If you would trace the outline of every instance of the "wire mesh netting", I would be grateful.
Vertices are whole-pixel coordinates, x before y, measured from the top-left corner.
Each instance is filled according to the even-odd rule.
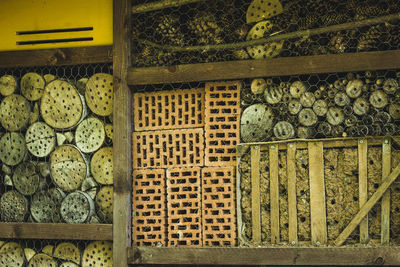
[[[391,0],[368,1],[358,0],[350,0],[342,1],[332,0],[324,1],[314,0],[278,1],[257,1],[243,0],[227,1],[220,0],[216,1],[202,1],[195,3],[132,15],[132,57],[134,66],[162,66],[193,63],[225,61],[244,59],[259,59],[277,57],[286,57],[355,52],[399,49],[399,33],[400,27],[398,21],[392,20],[360,27],[353,23],[397,13],[400,9],[399,1]],[[250,46],[245,44],[238,46],[240,42],[249,41],[278,34],[293,33],[308,29],[320,29],[344,23],[352,23],[347,28],[316,34],[309,33],[298,36],[292,36],[288,39]],[[212,49],[205,47],[190,51],[175,48],[181,47],[220,45],[237,44],[229,49],[223,48]],[[134,1],[133,5],[151,3],[151,1]]]
[[[0,220],[4,222],[56,222],[79,223],[112,223],[112,197],[113,193],[112,152],[112,97],[113,93],[111,64],[100,64],[45,67],[32,67],[0,69],[0,160],[1,164],[0,177]]]
[[[0,262],[1,266],[18,266],[20,267],[27,266],[31,267],[42,266],[76,267],[81,266],[85,267],[92,266],[113,266],[112,247],[112,243],[107,241],[94,241],[46,240],[20,240],[9,239],[0,241]]]

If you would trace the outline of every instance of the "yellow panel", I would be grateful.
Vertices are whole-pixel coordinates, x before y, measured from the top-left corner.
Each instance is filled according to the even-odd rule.
[[[111,45],[113,36],[112,33],[112,0],[0,0],[0,35],[2,40],[0,42],[0,51],[15,50],[40,49],[70,47],[95,46],[102,45]],[[94,28],[90,30],[77,31],[71,29],[78,29],[80,28]],[[50,32],[40,33],[29,33],[32,31],[46,31],[50,29]],[[18,44],[18,42],[30,42],[32,41],[36,44]],[[18,35],[17,32],[29,32],[28,34]],[[56,32],[61,29],[70,29],[65,32]],[[42,42],[49,42],[50,39],[56,43],[39,43]],[[63,39],[78,40],[82,41],[68,41]],[[89,39],[93,39],[85,41],[80,38]]]

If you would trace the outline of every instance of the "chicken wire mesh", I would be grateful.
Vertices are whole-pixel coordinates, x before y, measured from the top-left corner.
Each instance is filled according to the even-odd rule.
[[[4,222],[25,222],[112,223],[112,183],[112,140],[113,136],[112,117],[112,66],[108,63],[65,66],[8,68],[0,70],[0,120],[1,124],[0,129],[0,220]]]
[[[225,61],[245,59],[256,59],[356,52],[398,49],[400,24],[396,20],[362,27],[354,27],[347,29],[320,34],[302,36],[255,46],[244,45],[226,49],[211,50],[205,47],[195,51],[187,51],[176,49],[176,47],[186,47],[210,45],[233,44],[278,34],[292,33],[308,29],[320,29],[334,25],[362,21],[366,19],[375,18],[399,12],[400,4],[394,0],[383,0],[375,1],[353,0],[339,1],[335,0],[321,1],[317,0],[275,1],[259,1],[241,0],[227,1],[220,0],[195,3],[132,15],[132,64],[139,67],[150,66],[165,66],[179,64]],[[134,1],[132,5],[151,3],[151,1]],[[176,50],[166,48],[166,46],[174,46]]]
[[[1,266],[17,266],[21,267],[30,266],[28,267],[45,266],[76,267],[80,266],[84,267],[93,266],[113,266],[112,249],[112,243],[107,241],[86,241],[64,240],[24,240],[9,239],[5,240],[0,240],[0,262]]]

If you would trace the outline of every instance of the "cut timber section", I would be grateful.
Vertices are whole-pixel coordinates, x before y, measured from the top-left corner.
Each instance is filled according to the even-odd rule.
[[[297,57],[279,58],[263,60],[249,60],[224,62],[192,64],[162,67],[138,68],[128,68],[128,85],[134,85],[155,84],[221,80],[276,76],[286,76],[291,75],[357,71],[395,69],[399,68],[400,56],[400,50],[354,53]]]
[[[309,164],[310,193],[311,228],[311,235],[312,243],[318,245],[322,245],[327,243],[327,235],[325,193],[324,172],[323,149],[323,142],[308,142]]]
[[[297,221],[297,206],[296,183],[296,157],[295,159],[296,151],[296,144],[290,144],[287,153],[287,165],[288,187],[288,196],[289,230],[289,243],[294,244],[298,244]]]
[[[65,48],[36,50],[12,51],[0,52],[0,68],[20,67],[43,66],[70,65],[100,63],[108,63],[113,61],[113,46],[99,46],[97,47]]]
[[[0,238],[25,239],[53,239],[76,240],[113,240],[112,225],[100,224],[76,224],[54,223],[0,223]]]
[[[367,159],[368,153],[367,155],[368,145],[367,140],[360,140],[358,146],[358,163],[359,171],[358,169],[359,175],[359,201],[360,209],[367,202],[368,198],[368,192],[367,167],[368,169],[367,163]],[[364,244],[368,243],[369,238],[368,237],[368,214],[360,224],[360,244]]]
[[[400,164],[398,164],[394,170],[385,178],[379,187],[369,200],[367,201],[345,229],[342,232],[335,241],[335,246],[339,246],[343,244],[347,238],[360,223],[363,219],[384,194],[400,174]]]
[[[280,242],[279,216],[279,177],[278,170],[279,166],[278,161],[279,161],[278,156],[278,149],[272,144],[269,149],[270,175],[270,197],[271,219],[271,243],[276,244]]]
[[[259,146],[251,146],[251,185],[252,189],[251,194],[252,219],[252,228],[253,242],[257,244],[261,242],[261,218],[260,203],[261,205],[260,196],[260,150]]]
[[[128,262],[131,264],[170,264],[174,265],[178,263],[183,264],[214,265],[220,264],[223,265],[319,265],[348,265],[352,266],[359,265],[369,265],[373,266],[382,265],[400,265],[400,248],[387,247],[375,248],[245,248],[164,248],[142,247],[128,248]]]
[[[390,192],[389,190],[383,195],[381,203],[382,207],[381,213],[381,244],[385,245],[389,244],[390,238],[390,209],[391,211],[390,204]],[[382,180],[390,174],[391,166],[391,142],[389,138],[383,142],[382,147]]]

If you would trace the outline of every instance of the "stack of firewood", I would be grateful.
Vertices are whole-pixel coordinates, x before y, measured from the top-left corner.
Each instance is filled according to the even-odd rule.
[[[11,75],[0,76],[0,174],[2,189],[0,196],[0,221],[17,221],[84,223],[112,222],[112,197],[113,187],[112,136],[113,81],[112,75],[101,73],[75,81],[64,80],[49,74],[43,75],[29,71],[19,79]]]
[[[246,108],[243,112],[241,122],[242,138],[244,142],[248,142],[297,138],[364,136],[394,136],[398,130],[397,122],[400,118],[400,103],[399,82],[397,78],[377,78],[374,73],[367,71],[363,75],[350,73],[346,77],[338,79],[331,83],[316,85],[311,85],[306,81],[297,80],[289,83],[285,82],[277,84],[270,79],[254,79],[250,87],[243,95],[242,102]]]

